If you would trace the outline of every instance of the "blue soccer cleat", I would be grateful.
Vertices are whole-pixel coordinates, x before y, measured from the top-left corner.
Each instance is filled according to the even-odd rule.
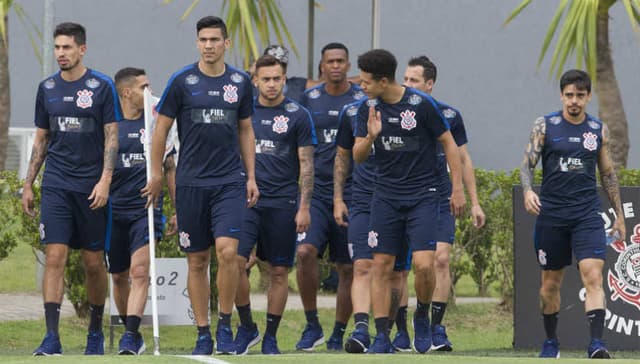
[[[448,338],[445,327],[442,325],[434,325],[432,329],[432,342],[431,351],[444,351],[448,352],[452,351],[452,345]]]
[[[542,350],[539,356],[539,357],[544,358],[560,358],[559,345],[558,339],[555,338],[551,339],[546,339],[543,343]]]
[[[368,349],[367,353],[372,354],[393,354],[394,350],[389,338],[386,334],[382,333],[377,334],[372,345]]]
[[[416,318],[414,317],[413,321],[414,333],[413,348],[419,353],[424,353],[428,352],[431,348],[432,342],[432,337],[430,323],[428,318]]]
[[[194,348],[191,355],[211,355],[213,352],[213,341],[210,333],[208,333],[198,337]]]
[[[219,325],[216,331],[216,354],[236,355],[236,346],[234,342],[233,335],[232,331],[230,326],[225,326]]]
[[[347,340],[344,347],[345,351],[349,353],[365,353],[368,351],[370,344],[370,336],[367,329],[356,328],[351,334]]]
[[[55,333],[51,331],[47,332],[44,338],[39,347],[34,350],[33,355],[36,356],[43,356],[62,355],[62,348],[59,337]]]
[[[593,359],[612,359],[611,355],[605,346],[605,344],[602,340],[598,339],[592,339],[588,348],[587,355],[588,353],[588,358]]]
[[[126,331],[121,338],[119,344],[118,355],[141,355],[146,349],[144,341],[141,334],[132,332]]]
[[[342,351],[343,349],[343,338],[339,336],[332,335],[327,342],[327,350],[332,351]]]
[[[301,338],[296,345],[296,350],[313,351],[315,347],[320,345],[324,343],[324,337],[321,325],[313,325],[307,324],[302,334]]]
[[[259,343],[261,339],[257,326],[254,325],[253,329],[246,328],[245,326],[239,325],[238,328],[235,340],[234,341],[236,353],[238,355],[243,355],[247,353],[250,348]]]
[[[90,332],[87,336],[87,344],[84,355],[104,355],[104,334],[100,331],[98,332]]]
[[[277,344],[277,340],[276,337],[266,334],[265,334],[262,341],[262,346],[261,350],[262,354],[269,355],[277,355],[281,354]]]
[[[392,345],[395,351],[402,352],[411,352],[412,350],[411,345],[411,341],[407,332],[405,331],[398,331],[395,336],[393,342],[392,340]]]

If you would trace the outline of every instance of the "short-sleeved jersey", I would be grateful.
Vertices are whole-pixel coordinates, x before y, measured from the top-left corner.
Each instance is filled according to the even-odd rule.
[[[288,97],[280,104],[273,107],[264,106],[259,103],[258,99],[254,100],[255,110],[252,119],[253,128],[256,140],[256,164],[255,168],[256,180],[261,194],[261,198],[276,199],[296,200],[298,192],[299,163],[298,147],[313,146],[317,144],[314,128],[310,113],[302,106]]]
[[[541,215],[548,217],[567,218],[578,218],[599,209],[600,203],[597,191],[596,170],[599,152],[602,145],[602,123],[591,115],[587,114],[585,120],[579,124],[573,124],[564,119],[561,111],[544,116],[545,128],[545,134],[542,155],[543,178],[540,195],[541,207]]]
[[[226,64],[224,73],[216,77],[210,77],[201,72],[197,63],[188,66],[177,72],[171,77],[157,107],[158,113],[176,119],[180,144],[180,160],[176,174],[176,184],[180,186],[212,186],[245,181],[243,169],[241,163],[238,136],[238,120],[250,117],[253,111],[252,86],[248,75],[244,72]]]
[[[394,104],[387,104],[378,99],[372,100],[362,104],[358,110],[356,137],[367,137],[367,124],[370,104],[374,104],[376,110],[381,113],[382,130],[374,142],[377,171],[377,178],[375,188],[375,194],[382,198],[394,200],[410,200],[422,198],[427,191],[438,191],[439,181],[437,146],[440,142],[436,139],[450,128],[432,97],[415,89],[407,87],[400,101]]]
[[[462,117],[458,110],[440,101],[436,100],[436,103],[440,109],[444,117],[450,125],[450,131],[457,146],[460,147],[468,143],[466,131]],[[439,189],[441,196],[449,196],[451,193],[451,183],[448,170],[446,156],[441,143],[438,143],[438,169],[441,177]]]
[[[101,176],[103,168],[105,139],[104,132],[104,124],[121,121],[121,112],[115,87],[110,77],[89,68],[84,75],[76,81],[68,82],[63,79],[59,72],[41,82],[38,88],[35,109],[35,127],[49,130],[50,135],[43,179],[43,186],[85,193],[90,193]]]
[[[373,147],[371,153],[366,161],[352,165],[352,171],[350,171],[345,182],[345,189],[344,194],[348,194],[347,186],[352,185],[350,193],[352,197],[353,201],[369,200],[373,194],[374,187],[376,179],[376,169],[374,160],[375,150]],[[351,151],[355,143],[355,134],[357,119],[357,115],[360,105],[367,100],[363,99],[354,103],[346,105],[341,112],[340,117],[340,124],[336,140],[337,146]]]
[[[147,213],[145,206],[147,199],[141,197],[141,190],[146,184],[146,160],[144,152],[144,138],[149,137],[145,131],[144,116],[134,120],[123,120],[119,125],[119,144],[118,159],[113,173],[113,177],[111,187],[111,200],[113,213],[123,215],[136,216]],[[162,197],[159,197],[159,204],[156,208],[162,211]],[[175,148],[167,154],[170,155],[175,154]]]
[[[318,145],[315,150],[314,159],[315,174],[313,198],[328,200],[333,200],[333,170],[336,151],[336,146],[335,141],[339,125],[339,115],[344,106],[364,98],[365,94],[358,85],[352,84],[348,91],[341,95],[335,96],[327,94],[324,83],[305,91],[301,104],[306,107],[311,113],[315,126],[318,139]],[[345,200],[350,198],[346,193]]]

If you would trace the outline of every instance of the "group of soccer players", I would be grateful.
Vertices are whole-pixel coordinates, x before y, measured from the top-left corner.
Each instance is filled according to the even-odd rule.
[[[150,180],[147,184],[143,141],[151,136],[143,127],[143,90],[150,84],[143,69],[125,67],[115,75],[115,84],[107,76],[85,67],[81,59],[86,51],[85,29],[77,23],[61,23],[54,32],[55,55],[61,71],[40,83],[36,103],[36,135],[23,195],[24,210],[33,215],[33,183],[43,162],[47,161],[42,183],[41,236],[47,258],[43,287],[47,333],[34,355],[62,354],[58,325],[64,267],[69,247],[82,249],[91,314],[86,354],[104,354],[102,325],[107,275],[101,258],[104,249],[113,281],[116,305],[126,328],[118,346],[120,354],[141,354],[145,349],[139,327],[147,296],[149,259],[146,207],[155,203],[157,240],[162,230],[161,202],[164,178],[178,215],[171,218],[170,232],[179,232],[179,243],[188,260],[188,290],[198,331],[193,355],[244,354],[261,340],[263,354],[280,354],[276,336],[288,296],[288,270],[296,263],[298,285],[307,322],[296,349],[310,351],[325,342],[317,311],[318,261],[327,248],[339,275],[334,329],[326,342],[328,350],[377,353],[408,351],[453,350],[442,322],[450,290],[449,256],[455,233],[455,216],[462,216],[466,202],[463,181],[471,202],[471,215],[475,226],[481,228],[486,220],[478,201],[465,128],[459,111],[429,96],[436,80],[436,67],[425,55],[411,59],[404,74],[404,86],[396,80],[397,60],[388,50],[375,49],[358,56],[359,84],[346,77],[350,67],[348,48],[340,43],[328,43],[321,51],[322,82],[300,79],[287,84],[288,50],[272,45],[255,63],[252,76],[223,62],[230,42],[223,20],[207,15],[195,25],[200,59],[172,75],[156,108],[158,115],[152,138]],[[251,315],[248,272],[254,247],[258,258],[270,264],[266,328],[262,337]],[[215,344],[209,327],[209,267],[212,245],[217,256],[219,302]],[[413,264],[417,305],[413,318],[414,336],[410,341],[407,329],[407,273]],[[167,147],[167,138],[175,118],[180,144],[178,169],[175,150]],[[234,303],[241,321],[234,338],[231,322]],[[344,342],[345,328],[353,312],[355,329]],[[368,327],[370,310],[376,325],[372,341]],[[389,339],[393,321],[398,326],[395,338]]]

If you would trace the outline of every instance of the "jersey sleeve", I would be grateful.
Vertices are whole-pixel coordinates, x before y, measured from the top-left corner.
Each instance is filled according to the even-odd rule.
[[[432,99],[430,97],[420,104],[422,105],[421,110],[423,114],[426,119],[426,126],[429,131],[437,138],[450,129],[450,125],[448,123],[440,110]]]
[[[315,127],[311,115],[308,110],[302,108],[300,114],[301,115],[296,124],[296,131],[297,143],[298,147],[308,146],[313,145],[313,146],[317,145],[317,138],[315,132]]]
[[[35,114],[34,118],[35,126],[42,129],[49,129],[49,116],[48,112],[45,107],[46,103],[45,102],[45,98],[44,91],[40,85],[37,92],[35,108]]]
[[[459,147],[464,145],[468,143],[468,140],[465,127],[463,121],[461,114],[456,110],[456,115],[450,124],[451,129],[450,130],[454,139],[456,143]]]
[[[351,119],[348,115],[346,106],[341,112],[339,118],[339,126],[336,138],[336,143],[340,148],[351,150],[354,144],[354,135],[352,127]]]
[[[240,101],[240,104],[238,112],[238,116],[239,120],[244,119],[250,117],[253,113],[253,108],[254,110],[253,104],[254,100],[253,95],[253,88],[249,79],[247,78],[244,83],[243,88],[244,90],[242,98]]]
[[[106,83],[102,113],[102,120],[103,124],[122,121],[122,114],[120,106],[119,100],[115,86],[111,80],[109,79]]]
[[[175,76],[170,79],[170,81],[165,89],[161,98],[157,106],[158,113],[166,116],[172,119],[176,118],[180,110],[182,103],[182,94],[181,90],[179,86],[179,82],[176,82],[176,78]]]

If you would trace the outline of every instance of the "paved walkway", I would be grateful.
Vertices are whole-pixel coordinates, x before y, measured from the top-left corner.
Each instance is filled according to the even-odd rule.
[[[31,294],[0,294],[0,321],[31,320],[42,319],[44,315],[43,310],[43,304],[41,295]],[[498,303],[500,299],[489,297],[459,297],[456,301],[457,304],[479,303]],[[267,299],[265,294],[252,294],[251,296],[253,309],[259,311],[266,311],[267,303]],[[318,308],[331,308],[335,306],[335,296],[327,295],[322,295],[318,297]],[[291,310],[302,310],[302,304],[298,294],[290,294],[287,304],[286,309]],[[61,308],[61,317],[73,316],[75,312],[73,307],[69,301],[65,299]],[[107,307],[104,312],[109,312]],[[409,301],[414,303],[414,300]]]

